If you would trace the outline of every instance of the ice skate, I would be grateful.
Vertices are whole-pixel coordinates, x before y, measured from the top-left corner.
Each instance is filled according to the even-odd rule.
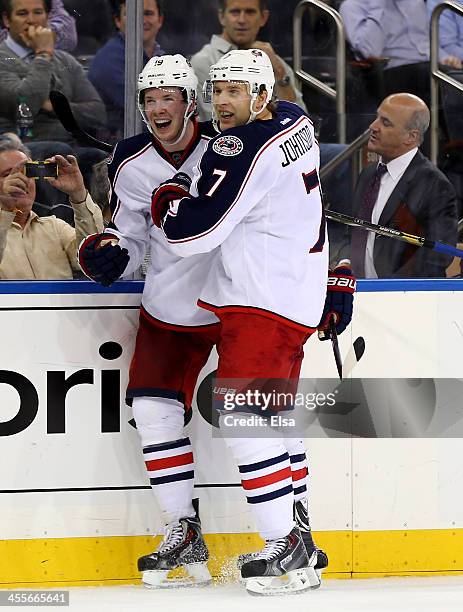
[[[209,554],[201,532],[199,517],[186,517],[168,525],[163,539],[157,551],[142,557],[138,560],[138,570],[143,572],[142,579],[143,584],[149,588],[167,588],[185,586],[197,586],[210,584],[212,579],[206,564]]]
[[[313,540],[308,515],[307,500],[300,500],[296,502],[295,501],[293,510],[294,514],[294,519],[299,529],[310,561],[313,563],[312,557],[316,552],[316,558],[314,568],[320,580],[322,572],[328,565],[328,556],[323,550],[317,547]]]
[[[320,580],[314,569],[314,565],[316,561],[316,554],[312,558],[310,564],[302,538],[298,528],[294,527],[292,531],[285,537],[267,541],[263,550],[254,554],[252,559],[244,563],[241,568],[241,575],[248,593],[255,595],[276,595],[294,593],[300,593],[320,586]]]
[[[309,566],[313,566],[316,573],[320,581],[318,586],[321,586],[321,576],[322,572],[328,565],[328,556],[323,550],[317,547],[313,540],[311,529],[308,517],[307,500],[301,500],[294,503],[293,512],[295,522],[299,529],[309,560]],[[240,571],[242,566],[256,557],[257,551],[240,555],[237,560],[237,566]],[[317,588],[316,586],[311,588]]]

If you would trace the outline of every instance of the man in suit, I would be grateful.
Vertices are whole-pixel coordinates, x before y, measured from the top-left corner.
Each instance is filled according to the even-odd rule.
[[[353,210],[354,216],[402,231],[455,245],[457,237],[457,209],[454,188],[442,172],[435,167],[418,149],[429,125],[429,110],[423,100],[411,94],[399,93],[387,97],[378,108],[376,118],[370,126],[371,132],[367,149],[380,155],[380,162],[366,167],[360,174],[354,195]],[[445,277],[445,271],[452,258],[427,249],[415,247],[399,241],[354,228],[351,237],[351,257],[353,270],[358,278]]]

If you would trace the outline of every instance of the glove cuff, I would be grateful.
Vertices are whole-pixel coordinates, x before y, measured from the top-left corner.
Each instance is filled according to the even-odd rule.
[[[349,293],[351,294],[355,292],[356,288],[356,280],[354,276],[348,274],[341,276],[329,276],[327,284],[327,291],[337,291]]]
[[[92,273],[90,271],[85,264],[84,259],[81,255],[87,247],[93,248],[93,250],[97,249],[102,240],[110,238],[119,238],[112,233],[104,233],[99,233],[91,234],[84,239],[81,243],[78,250],[78,258],[79,264],[81,268],[84,273],[90,280],[94,280]]]

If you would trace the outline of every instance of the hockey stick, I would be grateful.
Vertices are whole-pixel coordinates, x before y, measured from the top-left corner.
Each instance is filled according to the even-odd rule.
[[[81,144],[94,147],[109,153],[113,151],[113,145],[102,141],[92,136],[80,128],[74,116],[68,100],[65,95],[58,91],[52,90],[50,93],[50,101],[56,115],[66,130]]]
[[[328,219],[350,226],[362,228],[380,235],[396,239],[418,247],[423,247],[438,252],[463,259],[463,250],[457,248],[447,244],[430,240],[426,238],[410,234],[391,228],[371,223],[362,219],[356,218],[329,210],[325,210],[325,214]]]
[[[337,333],[335,323],[335,315],[331,315],[329,322],[329,331],[332,348],[334,356],[339,377],[342,382],[343,376],[343,367],[341,355],[339,346]]]

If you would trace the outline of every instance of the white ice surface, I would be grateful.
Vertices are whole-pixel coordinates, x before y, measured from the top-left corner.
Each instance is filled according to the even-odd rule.
[[[239,584],[215,585],[209,587],[160,590],[149,590],[140,586],[82,587],[70,588],[70,608],[59,608],[63,610],[86,611],[136,612],[147,610],[154,612],[267,612],[277,611],[284,612],[463,612],[463,575],[454,577],[416,578],[411,577],[359,580],[326,580],[320,589],[299,595],[271,597],[253,597],[248,595]],[[8,607],[3,609],[19,609]]]

